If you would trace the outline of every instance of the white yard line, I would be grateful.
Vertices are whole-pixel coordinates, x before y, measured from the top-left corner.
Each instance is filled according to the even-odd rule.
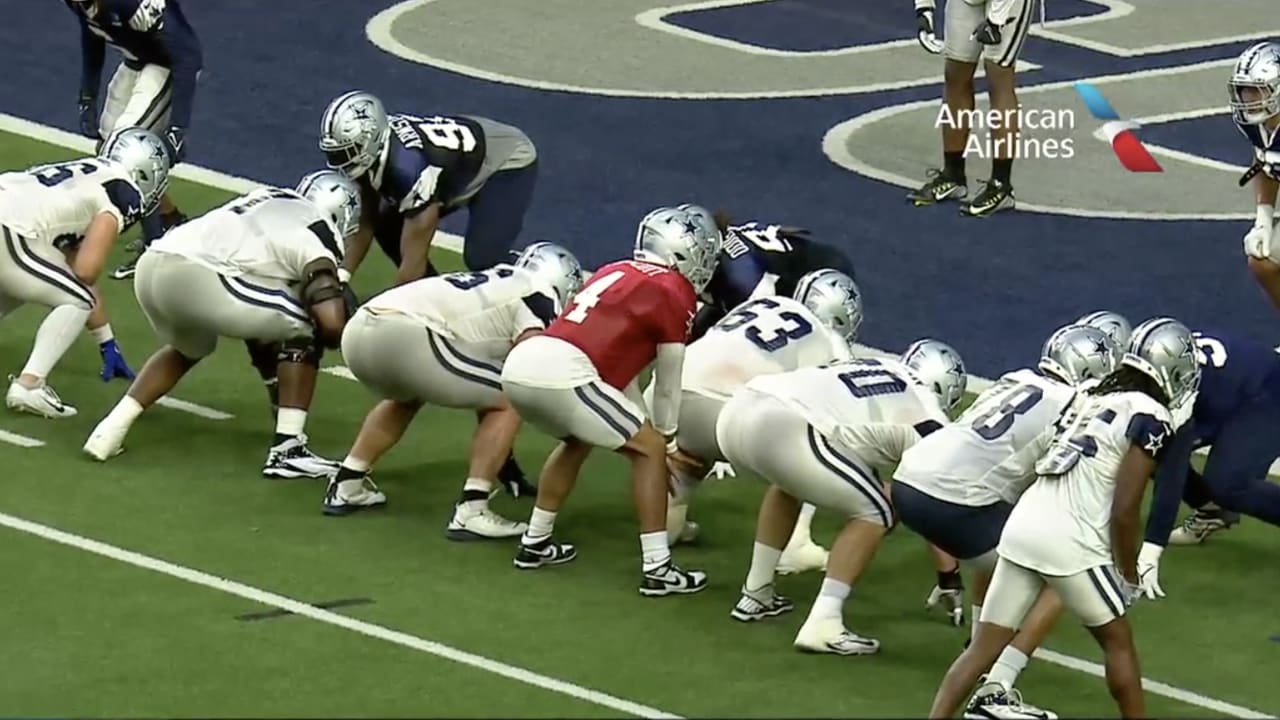
[[[37,448],[45,445],[44,441],[23,435],[7,431],[0,430],[0,441],[24,448]]]
[[[189,413],[204,418],[217,421],[232,419],[234,415],[212,408],[168,396],[163,396],[157,400],[157,404],[171,409]]]

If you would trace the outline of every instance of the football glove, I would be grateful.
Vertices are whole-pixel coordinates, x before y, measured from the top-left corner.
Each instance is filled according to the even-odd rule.
[[[730,463],[719,461],[713,464],[707,475],[707,479],[714,478],[720,480],[736,477],[736,472]]]
[[[178,126],[171,126],[164,132],[163,139],[170,158],[171,165],[176,165],[183,160],[185,153],[185,130]]]
[[[946,613],[951,624],[956,627],[962,626],[964,622],[964,603],[963,588],[945,588],[935,585],[926,600],[926,608],[930,610],[940,609]]]
[[[97,102],[95,97],[83,94],[79,97],[78,106],[79,129],[81,134],[88,138],[95,140],[101,140],[98,127]]]
[[[920,45],[928,52],[932,54],[940,54],[944,47],[943,43],[937,39],[935,32],[934,18],[935,14],[933,8],[916,8],[917,22],[917,38]]]
[[[982,23],[975,29],[970,38],[975,40],[981,44],[990,46],[999,44],[1002,39],[1000,28],[989,20],[985,18]]]
[[[112,339],[102,343],[99,348],[103,362],[103,366],[100,375],[103,382],[108,382],[115,378],[134,379],[135,374],[129,367],[116,341]]]
[[[1267,225],[1257,224],[1243,238],[1244,252],[1247,256],[1259,259],[1270,259],[1272,242],[1273,228]]]
[[[1137,568],[1139,576],[1139,587],[1142,595],[1148,599],[1153,600],[1167,596],[1161,587],[1159,579],[1159,560],[1164,548],[1153,543],[1144,542],[1140,551],[1137,564]]]

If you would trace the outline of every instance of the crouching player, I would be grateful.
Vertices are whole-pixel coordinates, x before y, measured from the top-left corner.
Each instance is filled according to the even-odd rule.
[[[260,373],[278,375],[279,406],[275,436],[262,472],[268,478],[325,477],[336,471],[337,464],[316,456],[307,448],[304,430],[323,347],[337,347],[349,312],[336,274],[346,236],[356,229],[359,217],[359,191],[352,182],[330,170],[304,176],[296,190],[269,188],[255,190],[169,232],[140,257],[134,288],[141,308],[164,346],[150,357],[126,395],[92,431],[83,451],[102,462],[121,452],[129,428],[142,412],[171,390],[200,360],[214,352],[219,336],[247,340],[260,347],[279,346],[276,359],[261,351],[253,354],[258,363],[268,359],[272,368],[258,367]]]
[[[1106,682],[1123,718],[1145,717],[1139,661],[1125,610],[1140,594],[1138,566],[1141,507],[1147,481],[1157,466],[1155,458],[1171,431],[1171,411],[1197,390],[1200,374],[1190,330],[1170,318],[1155,318],[1138,326],[1118,369],[1093,388],[1078,395],[1055,425],[1051,444],[1035,464],[1036,480],[1027,488],[1010,514],[997,547],[998,557],[974,640],[949,669],[934,698],[930,718],[950,718],[978,679],[1014,637],[1046,585],[1057,592],[1066,608],[1078,617],[1105,652]]]
[[[760,509],[750,568],[731,616],[745,622],[790,612],[793,603],[773,591],[775,568],[804,501],[845,514],[849,521],[834,542],[822,588],[793,644],[805,652],[863,655],[878,652],[879,641],[847,631],[842,618],[844,603],[884,536],[895,525],[894,511],[877,469],[896,465],[907,448],[948,422],[946,413],[962,398],[966,382],[963,364],[955,349],[934,339],[914,343],[898,361],[865,359],[755,378],[737,392],[722,410],[715,430],[718,444],[735,468],[756,474],[770,484]]]
[[[638,227],[633,260],[612,263],[600,268],[545,333],[520,344],[512,351],[502,369],[503,390],[523,418],[562,441],[543,466],[532,516],[513,563],[524,570],[570,562],[577,556],[574,545],[553,540],[554,520],[576,481],[582,465],[594,446],[621,452],[632,464],[633,496],[639,523],[642,564],[641,595],[650,596],[695,593],[707,587],[705,573],[680,569],[672,560],[666,530],[669,457],[678,464],[691,462],[679,451],[676,441],[681,398],[680,383],[685,348],[698,294],[709,280],[717,259],[718,237],[704,232],[686,211],[663,207],[647,215]],[[646,419],[635,378],[653,362],[655,390],[652,422]]]
[[[47,377],[86,325],[97,340],[104,360],[103,379],[130,374],[115,342],[95,286],[117,237],[157,203],[167,184],[170,165],[161,140],[146,130],[128,129],[109,136],[99,157],[34,167],[26,171],[0,174],[0,238],[5,248],[0,254],[0,318],[28,302],[52,308],[38,329],[32,351],[20,374],[11,380],[5,399],[9,408],[50,418],[74,417],[77,409],[64,403],[47,383]]]
[[[324,501],[325,514],[340,515],[386,503],[385,497],[368,478],[369,469],[398,441],[423,404],[477,410],[481,420],[472,441],[469,469],[461,497],[445,533],[452,540],[516,537],[527,528],[491,512],[487,503],[496,486],[499,470],[509,455],[521,419],[501,392],[501,366],[512,347],[545,329],[583,283],[580,264],[567,250],[549,243],[537,243],[525,249],[512,266],[503,264],[482,272],[458,272],[419,280],[384,291],[363,305],[347,324],[342,343],[344,361],[356,378],[384,398],[367,416],[357,439],[329,487]]]

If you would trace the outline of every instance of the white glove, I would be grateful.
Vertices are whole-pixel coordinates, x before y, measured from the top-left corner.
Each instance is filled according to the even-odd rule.
[[[340,283],[349,284],[351,279],[351,272],[344,267],[339,267],[337,270],[337,276]]]
[[[1164,549],[1163,547],[1149,542],[1144,542],[1140,551],[1137,564],[1137,568],[1139,576],[1139,587],[1142,595],[1151,600],[1165,597],[1167,593],[1160,587],[1159,576],[1159,559]]]
[[[707,476],[709,478],[713,477],[720,480],[728,478],[736,477],[736,472],[728,462],[715,462]]]
[[[1257,218],[1253,227],[1243,238],[1244,253],[1248,256],[1259,259],[1270,259],[1272,239],[1274,232],[1274,206],[1259,204],[1257,208]]]
[[[933,8],[917,8],[916,11],[918,32],[917,37],[919,44],[927,51],[932,54],[940,54],[944,48],[944,44],[936,38],[934,19],[935,14]]]

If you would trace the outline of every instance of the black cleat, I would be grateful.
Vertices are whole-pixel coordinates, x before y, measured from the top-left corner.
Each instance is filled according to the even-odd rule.
[[[961,212],[964,216],[975,217],[985,217],[1001,211],[1014,209],[1016,205],[1012,185],[993,179],[986,181],[981,181],[984,187],[973,200],[962,205]]]
[[[576,558],[576,549],[572,544],[552,542],[551,538],[547,538],[531,546],[521,542],[513,562],[514,566],[519,569],[532,569],[569,563]]]
[[[928,172],[928,181],[918,189],[909,193],[907,197],[916,207],[936,204],[954,200],[963,200],[967,195],[967,188],[963,178],[957,179],[944,170],[935,169]]]
[[[704,590],[707,586],[707,577],[705,573],[700,571],[686,571],[678,567],[673,562],[669,561],[663,565],[651,571],[644,571],[639,592],[642,596],[651,597],[658,597],[676,594],[693,594]]]

